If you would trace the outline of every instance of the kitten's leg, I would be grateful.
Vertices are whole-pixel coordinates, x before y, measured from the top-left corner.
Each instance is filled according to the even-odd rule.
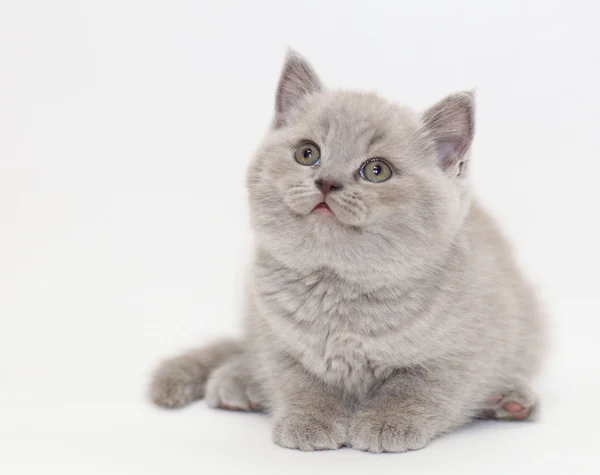
[[[481,417],[502,420],[514,420],[518,421],[527,420],[535,420],[539,413],[539,404],[535,393],[525,386],[508,391],[503,391],[493,395],[482,410]]]
[[[277,363],[277,367],[274,373],[278,378],[272,383],[273,399],[273,406],[272,411],[274,421],[273,438],[274,442],[284,447],[306,451],[339,449],[347,440],[347,426],[349,419],[349,413],[343,402],[341,395],[301,369],[297,363],[283,355]]]
[[[224,409],[233,410],[253,411],[262,410],[268,403],[263,396],[262,391],[257,381],[252,376],[246,354],[241,354],[232,358],[216,370],[210,377],[207,383],[205,400],[210,407],[219,407]]]
[[[201,348],[192,350],[165,360],[153,374],[149,392],[151,398],[156,404],[164,407],[173,408],[184,406],[204,396],[206,383],[209,376],[215,369],[222,365],[229,359],[243,352],[243,344],[235,340],[221,340]]]
[[[464,374],[458,375],[444,370],[434,371],[430,370],[420,372],[413,370],[398,373],[387,380],[352,418],[349,431],[349,442],[353,448],[376,453],[385,452],[403,452],[422,448],[434,438],[470,420],[472,415],[468,406],[469,396],[472,391]]]

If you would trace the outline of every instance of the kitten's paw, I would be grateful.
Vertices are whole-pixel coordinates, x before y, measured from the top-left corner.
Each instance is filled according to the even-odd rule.
[[[372,411],[361,411],[354,416],[350,428],[349,441],[352,448],[374,453],[389,452],[404,452],[410,450],[422,449],[433,438],[434,432],[428,429],[427,423],[421,424],[401,413],[394,413],[390,414],[384,413],[379,414]]]
[[[273,432],[273,441],[284,448],[297,449],[304,451],[333,450],[341,448],[346,441],[346,421],[342,419],[330,420],[326,416],[322,415],[306,413],[300,413],[296,414],[285,414],[275,420]]]
[[[230,410],[247,411],[260,411],[263,407],[262,398],[259,387],[252,379],[246,365],[241,358],[233,360],[216,370],[210,377],[207,384],[205,399],[207,404],[211,407]]]
[[[514,420],[519,421],[528,420],[532,421],[536,419],[539,414],[539,404],[536,396],[532,391],[527,388],[520,388],[520,389],[499,393],[492,395],[482,413],[483,417],[501,420]]]

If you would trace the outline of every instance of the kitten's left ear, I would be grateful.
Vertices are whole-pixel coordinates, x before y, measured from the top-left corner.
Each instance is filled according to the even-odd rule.
[[[300,55],[291,49],[286,56],[284,67],[280,78],[276,96],[276,106],[274,124],[274,128],[279,128],[285,125],[289,118],[290,113],[295,109],[304,97],[316,92],[320,91],[323,87],[320,80],[308,62]]]
[[[474,124],[475,100],[473,91],[466,91],[450,95],[433,106],[423,114],[423,121],[435,143],[440,166],[447,171],[456,169],[456,175],[462,174],[463,165],[472,142],[475,128]]]

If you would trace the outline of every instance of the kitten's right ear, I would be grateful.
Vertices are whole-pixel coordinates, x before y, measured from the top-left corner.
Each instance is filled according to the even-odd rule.
[[[286,124],[292,111],[296,108],[303,98],[322,89],[322,85],[317,75],[307,61],[300,55],[293,50],[289,50],[286,56],[284,67],[280,78],[276,96],[276,106],[274,124],[274,128],[280,128]]]

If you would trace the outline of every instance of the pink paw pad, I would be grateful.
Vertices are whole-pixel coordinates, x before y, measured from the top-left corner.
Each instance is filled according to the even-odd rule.
[[[523,410],[513,414],[513,418],[517,420],[524,420],[528,418],[530,414],[530,409],[523,409]]]
[[[524,410],[524,408],[520,403],[516,402],[509,402],[503,406],[505,410],[511,413],[519,413]]]
[[[503,420],[511,420],[522,421],[528,419],[536,419],[537,405],[533,396],[526,391],[512,391],[507,393],[493,393],[488,399],[488,407],[482,413],[483,417],[488,418],[493,418]]]

